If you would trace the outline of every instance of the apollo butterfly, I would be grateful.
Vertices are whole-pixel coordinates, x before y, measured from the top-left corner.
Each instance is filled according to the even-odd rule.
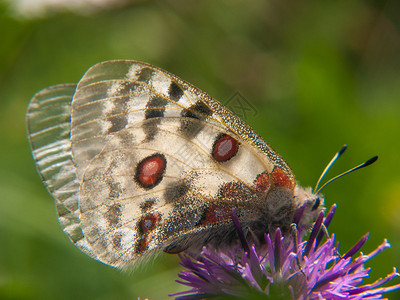
[[[67,235],[75,245],[90,256],[106,264],[116,267],[129,265],[154,252],[178,253],[187,249],[200,249],[204,244],[219,248],[236,242],[237,235],[230,217],[231,208],[235,209],[243,227],[248,229],[250,239],[260,243],[264,238],[264,233],[279,227],[287,233],[300,207],[305,210],[299,223],[307,227],[323,209],[323,196],[296,185],[295,177],[287,164],[268,144],[247,125],[220,103],[190,84],[163,70],[142,62],[120,60],[102,62],[91,67],[77,84],[56,85],[38,92],[30,102],[27,113],[28,136],[37,168],[47,188],[55,199],[59,222]]]

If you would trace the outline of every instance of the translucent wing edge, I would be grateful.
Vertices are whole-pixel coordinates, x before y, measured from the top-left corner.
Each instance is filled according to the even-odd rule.
[[[63,84],[50,87],[40,91],[34,95],[29,104],[26,115],[26,121],[28,138],[37,170],[50,194],[55,198],[58,220],[63,230],[74,244],[84,252],[91,256],[94,256],[90,246],[84,237],[80,226],[79,197],[79,190],[80,184],[76,177],[75,168],[72,158],[70,135],[70,130],[71,102],[76,88],[76,84]]]

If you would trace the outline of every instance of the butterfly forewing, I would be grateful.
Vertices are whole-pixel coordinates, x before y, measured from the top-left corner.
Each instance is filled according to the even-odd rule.
[[[144,119],[167,117],[195,117],[228,129],[259,149],[266,162],[271,165],[271,169],[276,165],[294,182],[294,176],[285,161],[259,136],[246,124],[217,101],[195,87],[175,76],[151,65],[134,61],[108,61],[96,65],[89,69],[79,83],[74,98],[72,114],[72,135],[74,160],[77,165],[78,178],[82,177],[82,173],[90,159],[100,152],[103,144],[113,133],[126,127],[133,126]],[[188,124],[187,131],[196,133],[201,128],[193,128]]]

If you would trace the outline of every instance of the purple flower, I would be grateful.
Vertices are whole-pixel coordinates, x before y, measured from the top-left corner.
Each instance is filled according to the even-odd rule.
[[[182,265],[188,270],[180,272],[179,276],[182,280],[177,282],[192,288],[187,291],[171,295],[180,300],[195,299],[322,299],[382,299],[382,294],[400,289],[400,284],[382,287],[386,283],[399,275],[395,270],[384,278],[378,280],[371,284],[363,284],[363,279],[369,276],[370,268],[365,268],[365,263],[391,245],[385,240],[376,250],[366,255],[361,253],[358,257],[352,258],[361,248],[368,238],[369,234],[364,235],[348,252],[340,256],[336,247],[334,234],[320,246],[324,234],[321,230],[322,226],[328,227],[336,208],[335,204],[325,217],[322,211],[315,223],[307,241],[302,241],[304,230],[297,228],[298,243],[297,251],[292,239],[283,237],[279,227],[273,235],[265,234],[266,246],[261,249],[256,249],[254,245],[250,247],[246,241],[235,212],[232,217],[240,237],[243,249],[232,249],[225,253],[204,247],[200,257],[195,258],[187,254],[181,255]]]

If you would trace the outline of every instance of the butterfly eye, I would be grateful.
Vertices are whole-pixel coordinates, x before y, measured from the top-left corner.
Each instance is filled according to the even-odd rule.
[[[320,198],[318,197],[316,198],[311,210],[312,211],[316,210],[319,206],[320,204]]]

